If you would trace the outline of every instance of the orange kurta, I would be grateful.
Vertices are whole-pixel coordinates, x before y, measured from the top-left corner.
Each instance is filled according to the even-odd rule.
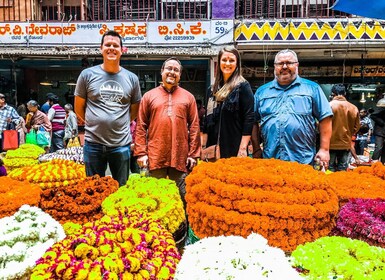
[[[161,85],[148,92],[144,95],[140,103],[136,129],[134,155],[139,156],[148,155],[149,161],[149,169],[151,170],[168,167],[174,168],[180,171],[187,172],[186,163],[187,157],[198,158],[200,155],[200,139],[199,120],[196,102],[193,95],[179,86],[171,93],[167,92]]]

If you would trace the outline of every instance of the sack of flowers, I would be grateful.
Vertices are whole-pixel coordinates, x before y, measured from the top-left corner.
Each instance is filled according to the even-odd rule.
[[[363,240],[372,245],[377,246],[385,247],[385,199],[352,199],[341,207],[337,221],[335,234],[342,235],[350,238]]]
[[[334,237],[323,237],[313,242],[298,246],[291,256],[293,259],[293,266],[297,268],[306,279],[355,279],[359,280],[370,279],[376,280],[385,279],[385,249],[379,247],[371,246],[365,242],[344,237],[332,236]]]
[[[151,177],[130,176],[125,186],[120,187],[118,191],[112,194],[103,201],[102,208],[104,214],[112,216],[116,216],[134,210],[140,211],[148,214],[153,220],[159,220],[164,227],[172,233],[175,233],[179,236],[175,236],[177,241],[186,234],[185,218],[185,214],[182,201],[180,196],[178,187],[176,186],[175,181],[167,179],[158,179]]]
[[[78,223],[82,224],[89,221],[93,221],[102,217],[101,204],[106,197],[118,190],[119,186],[118,182],[111,177],[101,177],[98,175],[86,178],[77,180],[74,184],[65,186],[63,185],[42,190],[41,199],[39,206],[45,211],[61,223],[70,222]]]
[[[55,243],[64,239],[65,235],[62,226],[50,216],[37,207],[32,207],[28,205],[23,205],[14,215],[0,219],[0,279],[15,280],[24,279],[28,279],[37,260],[42,257],[46,250]]]
[[[364,170],[367,171],[373,170],[369,167],[359,167],[361,171],[355,172],[336,172],[331,174],[327,176],[329,183],[335,190],[339,198],[340,206],[344,205],[349,199],[356,198],[369,198],[373,199],[377,198],[381,198],[385,199],[385,180],[380,177],[373,174],[369,172],[360,172]]]
[[[43,190],[48,188],[64,186],[68,186],[76,183],[78,179],[82,179],[86,177],[84,165],[81,165],[69,160],[53,160],[48,162],[28,167],[16,169],[10,172],[8,176],[13,179],[23,181],[25,180],[31,183],[38,184]]]
[[[214,163],[202,163],[193,169],[186,179],[186,191],[187,211],[191,228],[198,238],[225,235],[238,235],[246,237],[253,232],[259,233],[266,238],[271,246],[278,247],[286,251],[292,251],[299,244],[314,240],[321,236],[327,235],[334,226],[338,208],[338,198],[335,192],[326,179],[327,175],[314,170],[310,165],[304,165],[293,162],[269,159],[231,158],[229,159],[222,159]]]
[[[38,158],[40,155],[45,153],[45,150],[36,145],[30,144],[21,144],[20,147],[14,150],[8,150],[4,159],[3,158],[4,164],[8,172],[17,168],[21,168],[22,167],[35,165],[39,163]]]
[[[64,240],[53,245],[37,263],[30,278],[39,280],[50,279],[117,279],[173,279],[180,257],[171,234],[161,225],[142,213],[132,212],[125,215],[112,217],[105,216],[99,220],[84,225],[80,233],[67,236]]]
[[[27,182],[23,182],[15,180],[5,176],[0,177],[0,218],[1,218],[15,214],[22,205],[27,204],[33,206],[38,206],[40,200],[41,192],[41,188],[37,185],[31,184]]]
[[[70,160],[75,162],[79,164],[84,164],[83,149],[83,147],[70,147],[72,148],[61,149],[55,152],[41,155],[39,158],[39,162],[45,162],[50,161],[56,159]]]
[[[181,260],[178,265],[175,276],[175,280],[202,280],[225,279],[247,279],[249,280],[266,279],[283,280],[281,279],[299,280],[303,279],[294,268],[291,267],[290,261],[285,255],[284,251],[278,248],[271,247],[267,244],[267,240],[260,235],[254,233],[245,238],[238,236],[230,236],[208,237],[186,247]]]

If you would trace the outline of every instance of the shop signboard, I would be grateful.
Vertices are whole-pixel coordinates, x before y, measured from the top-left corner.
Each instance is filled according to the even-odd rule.
[[[103,23],[85,22],[68,22],[32,23],[28,22],[24,23],[0,23],[0,44],[11,45],[34,46],[32,45],[47,46],[57,45],[66,46],[100,46],[100,39],[102,34],[107,30],[115,30],[121,35],[125,46],[126,45],[167,44],[165,45],[208,43],[215,44],[229,43],[233,41],[233,20],[213,20],[211,21],[184,21],[162,22],[107,22]]]
[[[341,66],[300,66],[298,70],[300,76],[307,77],[343,77],[341,76],[350,77],[352,70],[352,66],[346,66],[345,69]],[[273,67],[270,67],[265,70],[264,68],[260,67],[243,67],[242,71],[244,78],[253,78],[251,77],[260,78],[269,77],[274,78],[273,70],[274,71]]]
[[[356,65],[352,67],[351,77],[361,77],[361,70],[363,74],[363,77],[384,77],[385,75],[385,65],[366,65],[362,66],[360,65]]]

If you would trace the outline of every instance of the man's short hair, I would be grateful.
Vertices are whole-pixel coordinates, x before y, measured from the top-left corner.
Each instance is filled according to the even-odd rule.
[[[0,99],[2,99],[6,100],[6,98],[5,94],[1,93],[0,94]]]
[[[333,93],[337,95],[340,95],[345,96],[346,94],[346,89],[344,85],[342,84],[335,84],[335,86],[334,84],[331,90],[332,92]]]
[[[108,36],[118,37],[119,39],[121,48],[123,48],[123,45],[122,38],[119,33],[113,30],[107,30],[103,35],[101,41],[101,45],[102,47],[104,43],[104,39],[107,35]]]

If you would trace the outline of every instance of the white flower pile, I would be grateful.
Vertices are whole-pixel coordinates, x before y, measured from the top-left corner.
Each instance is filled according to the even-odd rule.
[[[205,238],[192,245],[186,247],[176,271],[175,280],[183,280],[187,279],[192,280],[235,280],[270,279],[280,280],[284,279],[297,280],[303,279],[295,269],[291,267],[289,260],[281,249],[268,246],[266,239],[260,235],[252,233],[247,239],[239,236],[215,237]]]
[[[6,280],[20,279],[31,273],[36,261],[44,255],[45,251],[51,247],[55,243],[65,238],[65,234],[62,226],[49,215],[43,212],[40,208],[24,205],[12,216],[0,219],[0,279],[8,279]]]

